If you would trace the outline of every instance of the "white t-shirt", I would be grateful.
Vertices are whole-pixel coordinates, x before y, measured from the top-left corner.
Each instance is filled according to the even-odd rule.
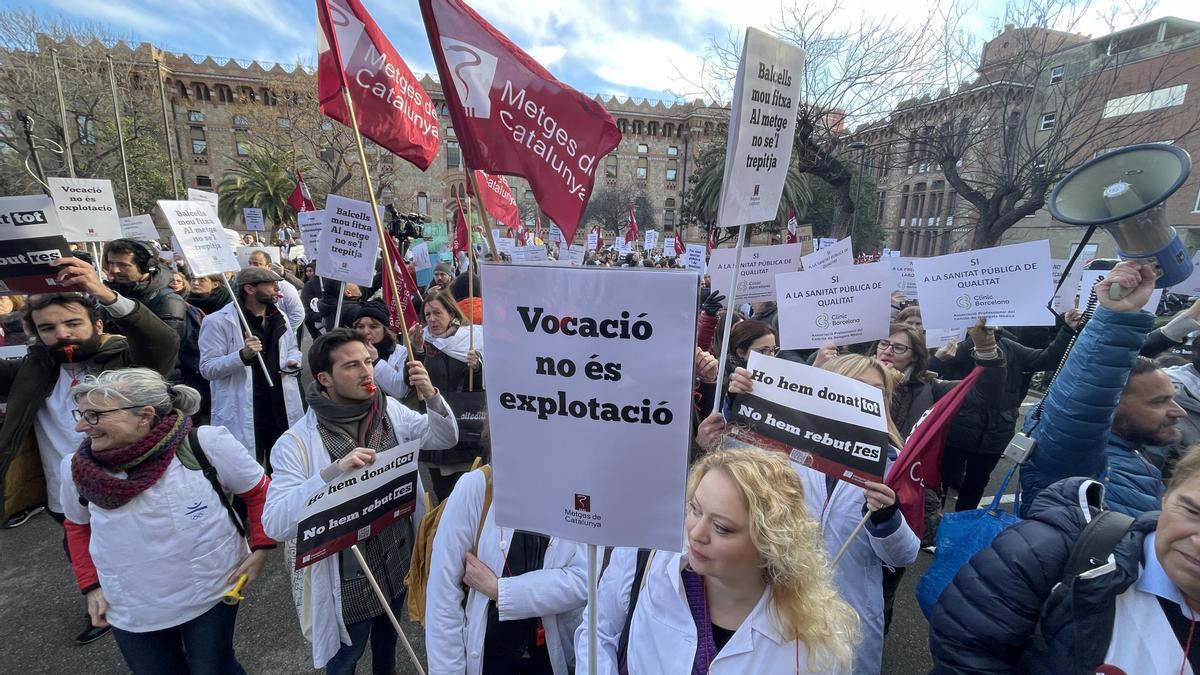
[[[76,451],[86,435],[75,430],[75,422],[71,413],[76,407],[69,394],[73,378],[66,367],[60,366],[58,381],[51,393],[35,416],[34,431],[46,480],[48,509],[58,513],[63,513],[60,495],[62,459]],[[82,377],[82,367],[78,376]]]

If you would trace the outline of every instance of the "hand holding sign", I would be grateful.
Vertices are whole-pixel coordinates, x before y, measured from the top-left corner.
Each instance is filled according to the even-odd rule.
[[[339,475],[343,473],[368,466],[375,462],[377,451],[371,448],[357,447],[335,463]]]

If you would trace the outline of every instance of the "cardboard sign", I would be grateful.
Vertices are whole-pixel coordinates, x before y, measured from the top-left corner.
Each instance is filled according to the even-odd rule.
[[[790,161],[805,58],[804,50],[754,28],[747,28],[733,97],[726,154],[717,220],[718,226],[729,227],[775,219]]]
[[[824,246],[817,251],[801,258],[803,269],[807,271],[829,269],[854,265],[851,237],[847,237],[830,245]]]
[[[779,345],[782,349],[812,349],[828,343],[844,345],[885,338],[889,335],[890,298],[893,274],[887,263],[872,263],[827,270],[802,271],[778,275],[775,280],[778,307]]]
[[[80,179],[51,177],[47,180],[64,238],[72,242],[97,241],[110,241],[121,237],[121,223],[115,200],[114,189],[111,181],[106,179]]]
[[[415,271],[419,271],[429,269],[433,267],[429,254],[427,242],[423,241],[412,245],[409,250]]]
[[[891,256],[881,256],[891,267],[895,280],[894,290],[898,291],[910,300],[918,300],[918,291],[915,272],[911,259]]]
[[[323,277],[369,287],[373,284],[375,273],[375,264],[379,251],[378,231],[372,218],[371,208],[369,203],[329,194],[326,204],[326,225],[322,230],[317,250],[319,274]]]
[[[782,245],[747,247],[743,249],[736,281],[736,299],[740,302],[759,302],[775,300],[776,274],[797,271],[800,249],[796,244],[780,244]],[[729,298],[734,282],[734,263],[736,248],[719,248],[712,251],[708,262],[712,288]]]
[[[644,249],[649,250],[657,248],[659,240],[659,232],[656,230],[646,230],[645,237]]]
[[[167,220],[174,237],[173,244],[186,261],[190,272],[194,276],[204,276],[229,272],[237,272],[241,269],[225,231],[209,205],[190,201],[159,200],[158,205]]]
[[[680,550],[682,545],[683,503],[692,410],[692,364],[695,336],[697,277],[694,273],[648,269],[632,275],[609,269],[484,264],[484,352],[502,356],[485,360],[484,367],[496,489],[493,504],[496,524],[591,544]]]
[[[144,241],[159,242],[160,236],[151,216],[147,214],[120,218],[121,237]]]
[[[243,208],[243,217],[247,230],[252,231],[264,231],[264,220],[262,208]]]
[[[707,272],[706,257],[706,246],[698,244],[687,244],[684,256],[684,267],[687,269],[695,270],[703,274]],[[720,249],[713,249],[715,251]]]
[[[1082,309],[1086,307],[1091,293],[1095,285],[1107,277],[1110,270],[1083,270],[1080,276],[1080,282],[1077,290],[1078,296],[1078,308]],[[1140,310],[1152,314],[1156,312],[1159,302],[1164,290],[1156,288]]]
[[[811,225],[805,225],[796,227],[796,238],[801,247],[801,255],[807,255],[814,252],[813,230]]]
[[[1042,240],[927,258],[913,258],[913,264],[920,296],[924,326],[934,328],[951,328],[974,324],[979,317],[986,317],[992,326],[1031,326],[1054,325],[1055,317],[1046,307],[1051,279],[1049,241]]]
[[[0,197],[0,295],[57,292],[65,290],[57,284],[56,276],[59,269],[48,264],[69,254],[69,248],[59,226],[58,213],[52,200],[44,195]]]
[[[419,441],[414,440],[377,454],[374,464],[340,474],[308,499],[297,528],[295,564],[297,571],[324,559],[378,534],[400,520],[413,514],[416,508]]]
[[[811,467],[827,475],[861,485],[868,481],[881,482],[887,465],[889,444],[882,392],[877,388],[847,377],[816,368],[751,352],[747,367],[754,376],[752,393],[737,395],[731,410],[735,425],[731,433],[734,438],[761,448],[785,453],[791,461]]]
[[[320,237],[325,225],[325,210],[317,210],[297,213],[298,226],[305,249],[310,252],[315,252],[319,250]]]
[[[1085,263],[1081,260],[1077,260],[1067,279],[1053,296],[1053,309],[1060,314],[1076,306],[1076,296],[1078,292]],[[1051,261],[1052,267],[1052,280],[1051,293],[1058,286],[1069,259],[1055,259]]]
[[[541,262],[548,261],[548,256],[545,247],[541,245],[529,245],[531,246],[516,247],[512,254],[512,262],[516,263],[535,262]]]

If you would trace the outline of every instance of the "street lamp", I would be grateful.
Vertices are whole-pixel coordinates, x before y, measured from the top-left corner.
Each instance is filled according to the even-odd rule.
[[[851,235],[855,230],[857,225],[859,213],[859,204],[861,200],[861,192],[863,176],[863,172],[865,168],[865,151],[868,146],[866,142],[856,141],[848,144],[849,149],[859,151],[859,162],[858,173],[856,177],[856,185],[851,227]]]

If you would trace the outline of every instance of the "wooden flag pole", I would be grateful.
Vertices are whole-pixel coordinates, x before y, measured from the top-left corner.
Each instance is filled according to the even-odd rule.
[[[467,225],[468,245],[468,282],[469,302],[468,309],[472,315],[469,319],[471,325],[468,327],[469,333],[469,351],[474,351],[474,332],[473,328],[474,302],[474,278],[475,256],[471,233],[471,202],[468,197],[466,205],[466,212],[465,216]],[[474,370],[468,367],[468,391],[473,391],[474,381]],[[460,201],[460,211],[462,206]]]
[[[350,548],[373,590],[380,601],[381,605],[401,640],[405,649],[412,661],[415,668],[420,675],[425,675],[425,671],[422,667],[421,662],[417,657],[390,605],[390,601],[383,592],[357,544],[353,544]]]
[[[464,173],[471,185],[481,216],[481,221],[484,226],[484,233],[494,257],[495,262],[501,262],[500,253],[496,245],[491,226],[494,222],[484,207],[480,191],[474,172],[468,169],[464,163]]]
[[[380,222],[378,205],[368,167],[367,159],[354,105],[347,86],[343,82],[342,91],[345,104],[349,113],[362,169],[372,210],[372,218],[379,236],[379,243],[385,276],[384,284],[391,283],[394,299],[400,303],[399,291],[390,254],[384,238],[390,235]],[[408,353],[408,360],[413,363],[416,359],[402,305],[396,308],[400,319],[402,339]]]

